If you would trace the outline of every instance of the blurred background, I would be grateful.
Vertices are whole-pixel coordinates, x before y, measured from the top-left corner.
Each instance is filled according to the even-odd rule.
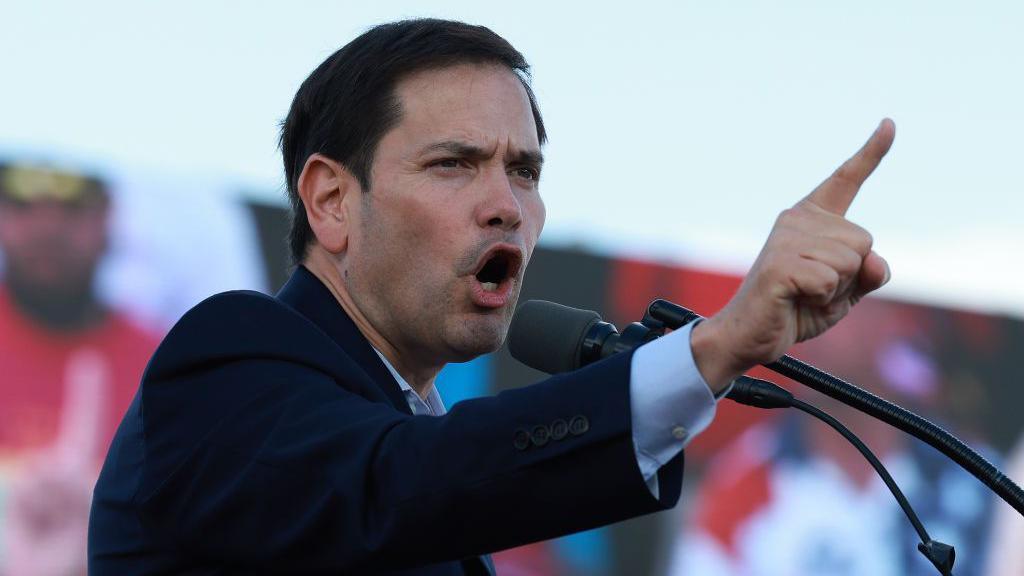
[[[487,25],[512,42],[534,65],[534,85],[551,138],[542,188],[549,221],[522,294],[596,310],[620,325],[639,319],[652,298],[666,297],[709,315],[726,303],[759,249],[778,212],[797,201],[858,147],[884,115],[897,121],[896,145],[857,199],[848,217],[870,230],[895,273],[891,282],[824,337],[797,347],[794,354],[939,422],[996,462],[1018,483],[1024,481],[1024,266],[1024,194],[1019,173],[1024,127],[1024,5],[1010,2],[865,2],[482,3],[454,2],[428,8],[407,2],[12,2],[4,5],[0,95],[0,576],[84,574],[85,529],[91,488],[111,436],[158,341],[182,313],[207,296],[228,289],[277,290],[289,273],[284,237],[288,225],[276,133],[299,83],[329,54],[375,23],[411,16],[448,17]],[[683,500],[676,510],[494,556],[501,575],[915,575],[935,572],[915,550],[914,534],[886,489],[850,445],[804,414],[755,411],[723,401],[714,425],[689,447]],[[956,545],[958,575],[1024,575],[1024,521],[970,476],[925,445],[789,382],[772,377],[849,424],[884,460],[934,537]],[[438,384],[447,404],[541,379],[501,352],[444,369]]]

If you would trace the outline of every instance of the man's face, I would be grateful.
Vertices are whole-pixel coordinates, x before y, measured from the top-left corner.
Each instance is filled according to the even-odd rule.
[[[61,200],[53,198],[43,198],[26,201],[0,197],[0,249],[4,253],[6,272],[9,280],[33,291],[37,297],[61,299],[79,296],[90,289],[95,270],[106,248],[108,211],[105,198],[85,198],[77,200]]]
[[[545,209],[538,191],[540,147],[528,97],[516,75],[501,66],[461,65],[413,74],[395,87],[402,111],[401,121],[380,140],[372,166],[371,190],[355,202],[343,274],[353,300],[377,331],[395,347],[422,362],[463,361],[498,348],[503,341],[516,304],[524,271],[544,223]]]

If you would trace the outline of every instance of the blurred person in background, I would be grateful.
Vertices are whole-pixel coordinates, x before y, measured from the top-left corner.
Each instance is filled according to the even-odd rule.
[[[918,536],[876,472],[848,441],[823,423],[803,413],[790,410],[744,433],[733,445],[714,460],[699,490],[695,513],[677,548],[671,575],[708,574],[744,576],[930,576],[936,570],[917,550]],[[984,391],[967,360],[980,354],[956,355],[970,343],[949,339],[966,331],[937,325],[956,318],[946,312],[927,314],[925,308],[869,299],[824,339],[802,343],[796,354],[947,426],[984,453],[986,443],[976,432]],[[985,486],[937,451],[906,434],[852,408],[805,389],[793,389],[797,396],[828,411],[858,435],[887,467],[933,538],[955,546],[957,555],[955,573],[961,576],[980,575],[985,562],[991,496]],[[977,399],[970,401],[959,390],[971,390]]]
[[[94,288],[96,273],[107,249],[110,197],[105,184],[97,178],[35,165],[0,164],[0,250],[3,256],[3,273],[0,282],[0,417],[0,574],[18,576],[86,574],[86,531],[91,492],[110,439],[135,390],[143,368],[159,340],[101,302]]]

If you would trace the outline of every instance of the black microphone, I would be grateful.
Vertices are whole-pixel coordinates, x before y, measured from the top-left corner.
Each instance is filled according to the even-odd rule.
[[[614,354],[634,348],[661,335],[663,331],[651,328],[640,323],[632,323],[620,334],[615,326],[602,320],[600,315],[592,311],[573,308],[544,300],[529,300],[520,306],[514,316],[509,331],[509,349],[512,356],[521,363],[541,371],[551,374],[571,371]]]

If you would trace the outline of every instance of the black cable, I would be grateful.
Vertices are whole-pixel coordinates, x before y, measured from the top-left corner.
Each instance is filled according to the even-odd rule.
[[[850,442],[865,457],[881,478],[895,498],[920,538],[919,550],[939,571],[944,576],[952,576],[952,568],[955,557],[955,552],[952,546],[931,539],[909,502],[885,467],[870,449],[851,431],[837,419],[820,409],[796,398],[790,393],[774,383],[746,376],[742,376],[735,381],[727,397],[739,403],[760,408],[777,408],[794,407],[828,424]]]
[[[912,435],[937,449],[985,484],[1003,500],[1024,516],[1024,491],[986,459],[946,430],[914,413],[843,380],[790,356],[784,356],[775,362],[764,365],[768,368]],[[671,329],[675,329],[702,317],[692,311],[666,300],[658,299],[649,305],[645,319],[652,319]]]
[[[887,470],[870,449],[844,425],[832,416],[814,406],[794,398],[791,406],[811,415],[826,423],[852,443],[869,462],[892,493],[910,521],[923,543],[932,540],[923,525],[906,498]]]

